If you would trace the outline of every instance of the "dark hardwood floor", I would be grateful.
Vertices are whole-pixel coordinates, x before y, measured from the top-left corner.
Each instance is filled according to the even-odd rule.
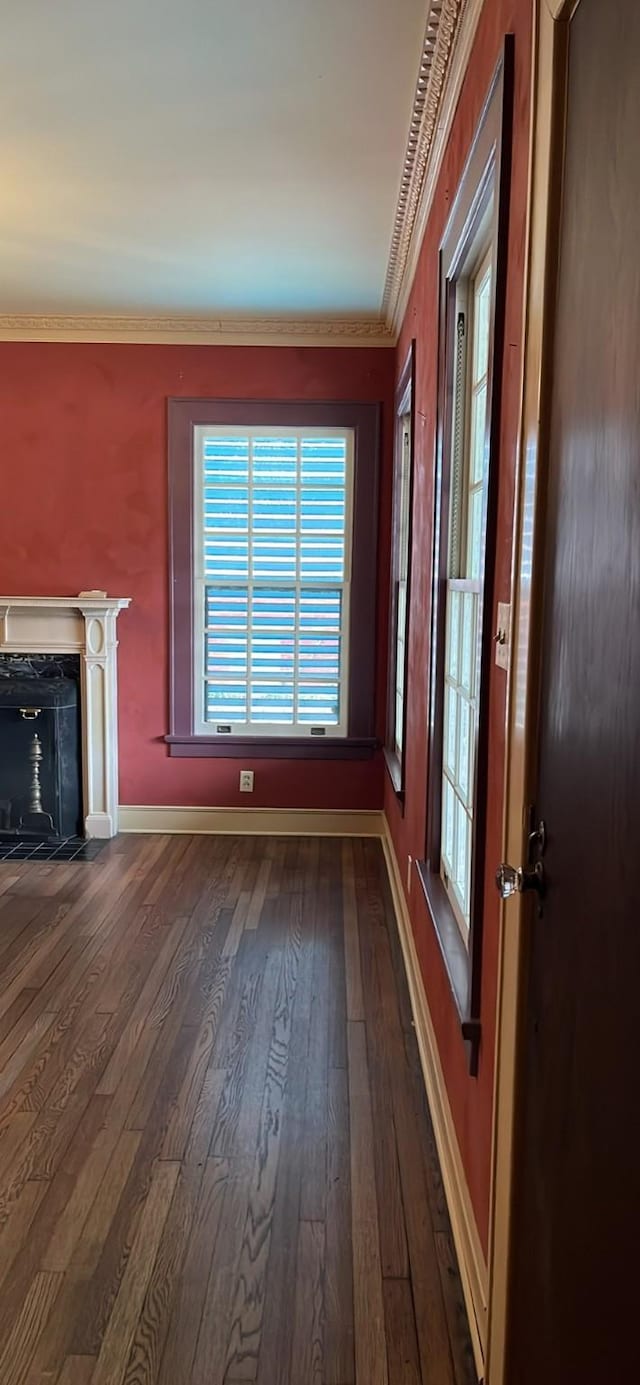
[[[380,843],[372,840],[152,836],[116,838],[93,863],[0,865],[0,1385],[240,1385],[468,1385],[476,1379]]]

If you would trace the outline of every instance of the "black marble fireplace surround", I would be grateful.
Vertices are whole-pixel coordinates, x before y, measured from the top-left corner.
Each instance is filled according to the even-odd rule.
[[[29,856],[39,847],[67,848],[67,860],[74,842],[76,851],[81,849],[82,818],[79,659],[76,655],[46,655],[0,654],[0,847],[10,847],[12,855]],[[5,859],[8,851],[0,850],[0,856]]]

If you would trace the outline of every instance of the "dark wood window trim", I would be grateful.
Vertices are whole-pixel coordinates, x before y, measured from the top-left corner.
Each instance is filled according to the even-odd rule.
[[[502,366],[503,362],[513,95],[513,36],[508,34],[446,227],[440,251],[439,392],[435,487],[427,823],[425,860],[417,865],[460,1021],[462,1037],[469,1043],[469,1070],[476,1076],[481,1033],[480,1012],[484,901],[487,864],[485,858],[487,805],[490,664],[493,656],[494,557],[496,544]],[[493,251],[492,294],[492,328],[489,355],[487,428],[489,455],[482,590],[480,594],[480,691],[477,725],[472,853],[470,932],[466,946],[440,874],[443,747],[446,585],[448,557],[453,373],[455,284],[470,249],[489,213]]]
[[[180,398],[168,400],[170,587],[170,732],[165,738],[171,756],[231,758],[253,754],[254,758],[351,759],[370,758],[378,747],[375,731],[375,671],[380,405],[376,403],[233,400]],[[193,432],[197,424],[264,426],[339,427],[354,429],[355,442],[350,638],[348,737],[342,738],[324,737],[319,741],[294,737],[227,736],[223,739],[194,734],[193,650],[194,646],[193,597]]]
[[[397,385],[395,396],[392,533],[388,662],[387,712],[387,728],[384,756],[392,786],[404,811],[406,750],[406,699],[408,668],[408,637],[411,583],[412,523],[414,461],[415,447],[415,357],[416,343],[414,338],[411,342]],[[400,561],[401,513],[401,471],[403,460],[403,419],[409,414],[410,446],[408,494],[408,549],[406,587],[406,615],[404,672],[405,708],[401,752],[399,757],[396,748],[396,655],[398,631],[398,576]]]

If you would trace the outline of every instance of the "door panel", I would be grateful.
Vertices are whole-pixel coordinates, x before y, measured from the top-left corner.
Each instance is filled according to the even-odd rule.
[[[548,890],[541,917],[531,921],[529,969],[524,1014],[524,1069],[520,1090],[513,1221],[514,1268],[507,1356],[509,1385],[621,1385],[637,1373],[640,1218],[638,1023],[640,1016],[640,320],[640,7],[635,0],[581,0],[570,23],[566,143],[553,372],[543,627],[537,813],[549,827],[545,862]]]

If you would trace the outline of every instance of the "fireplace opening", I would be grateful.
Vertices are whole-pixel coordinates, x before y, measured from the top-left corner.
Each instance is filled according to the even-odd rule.
[[[0,840],[57,841],[78,836],[83,832],[79,681],[79,663],[75,656],[38,656],[6,656],[0,659]]]

